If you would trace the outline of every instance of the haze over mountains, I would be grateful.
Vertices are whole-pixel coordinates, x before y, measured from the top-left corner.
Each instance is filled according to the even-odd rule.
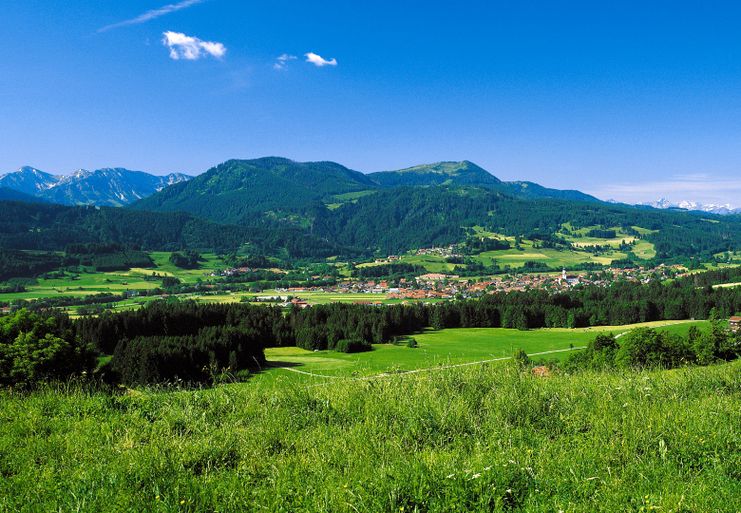
[[[170,185],[190,179],[190,176],[179,173],[174,173],[164,176],[158,176],[139,171],[133,171],[121,168],[107,168],[90,171],[81,169],[69,175],[54,175],[31,167],[25,166],[14,172],[0,176],[0,187],[10,189],[29,196],[55,203],[67,205],[123,206],[148,196]]]

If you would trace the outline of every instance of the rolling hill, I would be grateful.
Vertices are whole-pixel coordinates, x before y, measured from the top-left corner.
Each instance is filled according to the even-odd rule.
[[[469,161],[443,162],[416,166],[400,170],[369,173],[369,177],[380,186],[385,188],[403,186],[474,186],[501,192],[518,198],[529,199],[540,199],[545,198],[570,200],[574,201],[599,202],[597,198],[579,191],[551,189],[532,182],[522,181],[514,181],[510,182],[502,181],[481,167]]]
[[[575,191],[559,191],[528,182],[503,182],[482,168],[469,161],[428,164],[395,171],[386,171],[364,174],[332,162],[296,162],[276,156],[250,160],[229,160],[186,183],[176,184],[133,204],[131,208],[156,211],[183,211],[218,222],[250,224],[269,213],[271,219],[284,219],[298,216],[304,224],[312,222],[325,205],[352,202],[369,193],[404,187],[425,187],[446,188],[473,187],[518,198],[529,199],[553,198],[581,201],[598,202],[597,198]]]
[[[600,202],[600,200],[588,194],[575,190],[562,190],[547,188],[535,183],[526,181],[514,181],[510,182],[503,182],[501,185],[501,190],[514,196],[527,199],[541,199],[545,198],[556,199],[560,199],[572,201],[591,202]]]
[[[265,212],[303,214],[314,208],[321,208],[323,199],[339,194],[361,191],[377,187],[375,183],[365,175],[331,162],[300,163],[277,157],[269,157],[252,160],[229,160],[209,170],[186,183],[177,184],[134,204],[133,208],[140,210],[163,211],[184,211],[219,222],[236,223],[250,223]]]

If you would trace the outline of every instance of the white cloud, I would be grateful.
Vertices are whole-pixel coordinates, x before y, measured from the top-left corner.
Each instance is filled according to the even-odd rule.
[[[149,10],[134,18],[102,27],[97,32],[104,32],[109,30],[126,26],[141,24],[168,14],[205,2],[205,0],[183,0],[176,3],[166,5],[156,9]]]
[[[297,56],[285,53],[277,57],[276,61],[273,66],[274,69],[279,70],[284,69],[286,65],[289,61],[296,60]]]
[[[162,43],[170,49],[169,55],[171,59],[176,60],[184,59],[187,60],[196,60],[209,55],[216,58],[222,58],[226,53],[227,49],[222,43],[205,41],[198,38],[186,35],[182,33],[168,31],[163,33],[163,38]]]
[[[330,60],[327,60],[317,54],[312,52],[305,53],[306,61],[318,67],[331,66],[337,66],[337,61],[334,57]]]

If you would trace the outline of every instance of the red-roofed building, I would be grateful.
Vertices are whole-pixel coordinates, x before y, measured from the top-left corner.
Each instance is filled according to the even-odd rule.
[[[732,331],[735,332],[741,331],[741,316],[732,316],[729,320],[729,324]]]

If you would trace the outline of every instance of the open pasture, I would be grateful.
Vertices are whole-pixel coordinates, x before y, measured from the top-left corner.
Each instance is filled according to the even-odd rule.
[[[149,254],[156,266],[149,268],[133,268],[128,270],[105,272],[88,271],[72,272],[67,272],[65,277],[48,279],[42,278],[37,279],[37,283],[26,286],[27,291],[0,294],[0,301],[10,301],[20,299],[34,299],[64,296],[85,296],[103,293],[120,293],[129,290],[149,290],[161,286],[161,278],[152,279],[152,274],[176,277],[186,284],[193,284],[200,280],[206,281],[210,278],[210,274],[213,270],[225,267],[223,261],[214,254],[202,254],[204,260],[198,269],[182,269],[175,266],[169,261],[170,252],[153,252]]]
[[[605,326],[572,329],[554,328],[525,331],[500,328],[471,328],[447,329],[438,331],[428,330],[414,336],[418,344],[418,348],[410,348],[405,345],[382,344],[373,346],[373,351],[362,353],[346,354],[333,351],[310,351],[294,347],[267,348],[266,356],[271,366],[284,368],[270,369],[256,376],[256,381],[271,380],[284,377],[286,373],[299,374],[309,380],[344,377],[360,377],[389,373],[464,364],[511,357],[517,349],[522,349],[536,360],[564,359],[570,349],[583,347],[599,333],[610,332],[617,335],[639,327],[651,327],[685,335],[690,326],[695,325],[704,328],[709,324],[705,321],[658,321],[654,322],[622,326]]]

